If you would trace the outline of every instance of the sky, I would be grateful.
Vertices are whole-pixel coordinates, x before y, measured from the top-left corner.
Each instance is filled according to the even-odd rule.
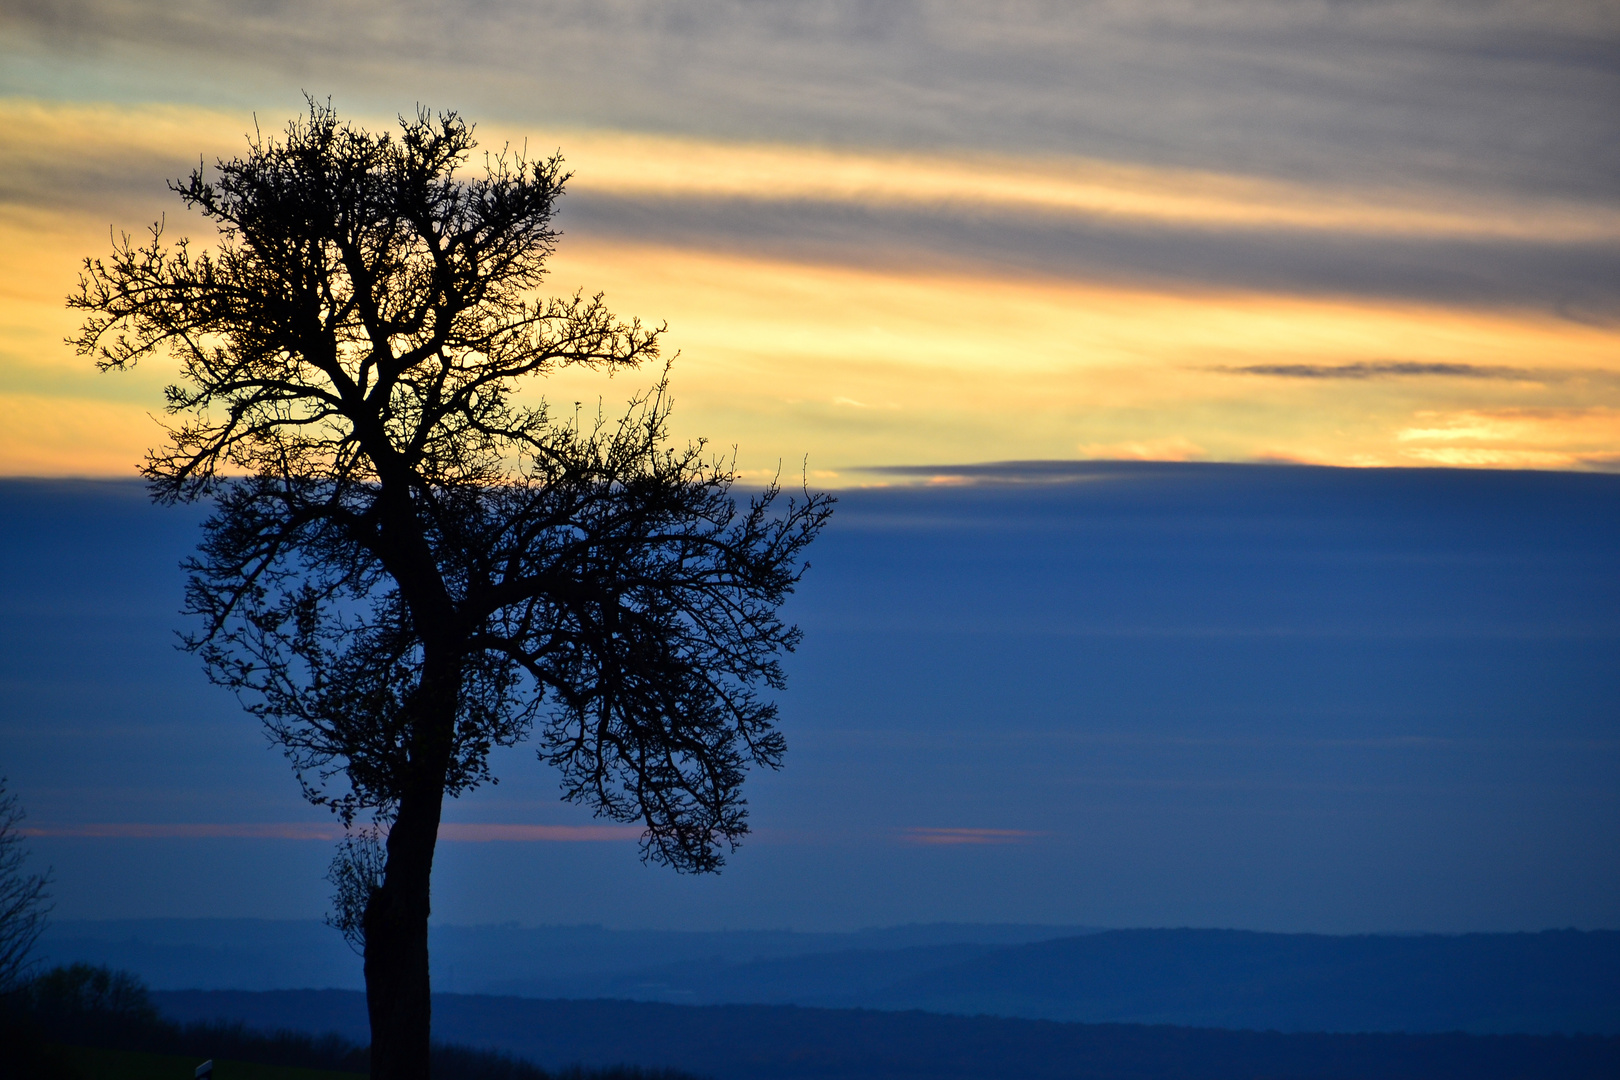
[[[559,801],[559,777],[524,746],[495,755],[498,784],[449,803],[435,870],[434,918],[444,923],[599,924],[617,928],[837,930],[927,922],[1027,923],[1066,926],[1196,926],[1336,933],[1620,928],[1620,477],[1557,472],[1349,469],[1193,463],[1048,463],[958,469],[956,483],[847,489],[785,614],[806,632],[780,701],[788,752],[781,772],[755,771],[745,785],[755,831],[718,876],[684,876],[637,861],[634,829],[610,827]],[[286,762],[248,715],[175,646],[184,556],[195,543],[198,508],[155,508],[135,481],[0,482],[0,761],[28,811],[35,859],[54,868],[59,918],[253,917],[317,919],[326,909],[337,822],[302,800]]]
[[[6,1],[0,25],[0,475],[125,475],[152,441],[165,366],[101,377],[60,342],[76,325],[62,304],[81,259],[163,217],[172,235],[209,235],[163,187],[197,162],[240,153],[255,124],[273,132],[300,110],[306,90],[373,129],[420,104],[462,111],[488,148],[561,149],[576,174],[563,203],[552,287],[605,292],[616,312],[668,324],[678,435],[733,447],[751,477],[801,465],[829,487],[871,482],[866,466],[1092,458],[1613,469],[1620,455],[1620,18],[1611,2],[1043,2],[1039,0],[645,0],[453,3]],[[615,407],[652,377],[563,377],[530,392]]]
[[[196,514],[150,508],[128,478],[158,429],[165,362],[103,376],[61,342],[77,325],[63,304],[82,260],[154,221],[207,242],[164,183],[297,115],[308,92],[373,130],[420,105],[461,111],[489,149],[562,150],[572,170],[549,287],[603,292],[615,312],[669,326],[675,435],[733,448],[745,482],[798,471],[843,499],[792,613],[808,632],[785,702],[790,768],[751,780],[759,834],[719,880],[682,880],[635,863],[633,838],[558,807],[552,779],[521,750],[498,762],[507,783],[458,806],[445,835],[435,913],[444,920],[834,929],[935,919],[1361,932],[1620,926],[1616,738],[1620,411],[1620,20],[1612,0],[1228,0],[1083,3],[1030,0],[491,0],[483,2],[0,0],[0,659],[0,767],[25,800],[65,918],[320,915],[332,832],[249,721],[169,645]],[[615,407],[653,375],[562,375],[528,393]]]

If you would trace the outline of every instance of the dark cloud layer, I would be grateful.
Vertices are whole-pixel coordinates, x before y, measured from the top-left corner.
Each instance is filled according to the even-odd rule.
[[[826,203],[780,203],[734,200],[616,198],[587,191],[567,196],[561,217],[564,229],[618,239],[658,242],[840,264],[907,266],[1175,286],[1201,284],[1300,295],[1360,295],[1485,306],[1502,305],[1541,308],[1571,319],[1607,322],[1620,318],[1620,246],[1612,242],[1570,243],[1204,227],[947,207],[888,208]]]
[[[6,35],[82,65],[61,70],[64,94],[106,64],[138,64],[179,98],[262,100],[266,86],[332,92],[393,110],[418,98],[516,117],[723,136],[886,146],[955,147],[1085,155],[1391,187],[1420,183],[1608,199],[1620,191],[1620,23],[1608,1],[1369,0],[1347,3],[1246,0],[1103,2],[940,0],[561,0],[458,3],[293,0],[134,2],[127,0],[11,0],[0,17]]]
[[[562,202],[561,227],[572,236],[665,245],[833,265],[1112,282],[1153,288],[1203,286],[1298,295],[1379,297],[1465,305],[1534,308],[1579,321],[1607,324],[1620,320],[1620,244],[1612,240],[1574,241],[1384,234],[1349,231],[1222,227],[1082,214],[1057,214],[996,205],[872,205],[856,202],[616,195],[592,189],[586,173]],[[120,229],[138,229],[166,211],[175,230],[200,227],[166,190],[165,183],[188,172],[200,159],[141,147],[96,147],[85,153],[29,152],[14,139],[0,139],[8,167],[0,172],[0,206],[64,210],[102,218]],[[1338,368],[1338,378],[1420,374],[1413,370]],[[1427,373],[1483,377],[1479,371],[1439,370]],[[1253,370],[1255,374],[1307,374]]]
[[[1353,3],[1145,0],[1139,3],[979,2],[975,0],[566,0],[383,4],[374,0],[181,0],[159,5],[120,0],[10,0],[0,12],[14,74],[0,77],[0,91],[73,97],[124,81],[139,95],[214,104],[298,106],[297,89],[334,93],[344,109],[393,112],[422,100],[509,125],[574,124],[691,135],[905,149],[1083,156],[1304,181],[1378,195],[1459,193],[1486,198],[1574,199],[1595,206],[1620,199],[1620,23],[1607,0],[1467,2],[1463,0],[1369,0]],[[583,188],[566,202],[565,226],[578,232],[837,263],[919,265],[1163,284],[1188,283],[1309,294],[1375,295],[1465,304],[1527,306],[1604,324],[1620,316],[1620,248],[1611,237],[1566,242],[1175,227],[999,210],[605,196]],[[40,205],[117,197],[113,168],[92,158],[75,162],[12,162],[0,197]],[[116,162],[153,180],[185,163]]]
[[[1428,376],[1473,379],[1545,379],[1547,375],[1518,368],[1456,363],[1386,362],[1365,362],[1339,365],[1295,364],[1264,364],[1216,368],[1229,373],[1312,379],[1344,379],[1359,380],[1388,377]]]

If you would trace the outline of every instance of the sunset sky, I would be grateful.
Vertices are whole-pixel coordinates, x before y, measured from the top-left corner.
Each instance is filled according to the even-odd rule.
[[[201,506],[154,507],[130,476],[159,431],[164,362],[104,376],[62,342],[78,325],[63,305],[82,260],[164,218],[169,235],[210,236],[164,184],[285,125],[313,95],[373,131],[422,105],[462,112],[488,150],[562,151],[572,169],[550,288],[604,293],[615,313],[669,326],[675,433],[732,452],[745,482],[800,473],[841,500],[786,615],[806,630],[781,702],[789,765],[748,781],[756,834],[719,879],[676,877],[635,861],[636,833],[559,803],[556,774],[526,747],[496,754],[502,780],[448,809],[434,915],[448,920],[827,928],[937,920],[1370,932],[1620,926],[1620,100],[1620,10],[1613,0],[405,0],[3,0],[0,4],[0,771],[27,809],[36,855],[57,874],[58,917],[321,916],[334,819],[308,804],[261,728],[172,644]],[[657,376],[645,370],[604,378],[565,372],[527,392],[611,412]],[[1317,469],[1284,464],[1465,468]]]
[[[745,475],[807,469],[827,487],[872,481],[868,467],[1023,459],[1108,458],[1613,469],[1620,461],[1620,26],[1612,3],[1329,3],[757,2],[229,3],[69,0],[4,5],[0,27],[0,473],[126,476],[157,433],[163,366],[102,377],[61,342],[76,321],[62,306],[80,260],[165,215],[171,235],[209,235],[163,187],[199,160],[239,153],[253,125],[279,130],[311,92],[373,129],[419,104],[458,110],[477,123],[483,148],[562,149],[575,175],[563,204],[554,290],[604,290],[616,312],[668,324],[678,434],[736,448]],[[531,392],[616,409],[652,375],[561,378]]]

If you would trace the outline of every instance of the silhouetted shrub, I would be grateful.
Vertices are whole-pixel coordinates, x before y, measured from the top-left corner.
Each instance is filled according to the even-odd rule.
[[[69,1066],[60,1050],[46,1042],[35,1023],[25,1010],[20,995],[8,994],[0,998],[0,1080],[78,1080],[76,1073]]]
[[[365,1073],[369,1071],[369,1050],[333,1033],[317,1035],[287,1030],[261,1032],[238,1022],[220,1020],[180,1024],[160,1016],[141,981],[129,974],[81,963],[52,969],[30,981],[0,1004],[0,1080],[66,1080],[74,1074],[49,1051],[50,1044],[180,1055],[272,1065]],[[598,1069],[574,1067],[555,1073],[503,1052],[436,1043],[431,1052],[433,1080],[696,1080],[687,1073],[622,1066]]]

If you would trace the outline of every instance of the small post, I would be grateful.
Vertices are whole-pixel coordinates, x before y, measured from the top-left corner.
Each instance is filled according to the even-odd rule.
[[[208,1060],[196,1068],[194,1075],[194,1080],[212,1080],[214,1064],[212,1060]]]

